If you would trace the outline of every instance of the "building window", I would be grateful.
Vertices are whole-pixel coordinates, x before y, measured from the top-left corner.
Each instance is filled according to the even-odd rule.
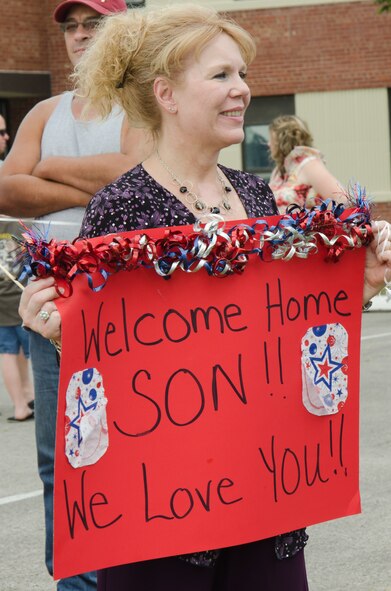
[[[144,7],[146,3],[146,1],[144,0],[126,0],[126,5],[127,3],[128,8],[137,8]]]
[[[261,174],[264,177],[269,175],[271,170],[272,165],[269,156],[268,142],[269,138],[268,127],[267,123],[262,125],[245,125],[245,140],[243,146],[244,169],[249,172]]]
[[[7,119],[8,111],[8,101],[5,99],[1,99],[0,97],[0,115],[4,116],[2,117],[6,119]]]
[[[294,105],[294,95],[281,95],[283,96],[259,97],[253,97],[249,107],[246,112],[244,129],[245,133],[245,138],[242,145],[243,153],[243,167],[245,171],[260,175],[268,181],[274,163],[270,160],[268,147],[269,135],[268,126],[275,117],[285,114],[294,114],[295,110]]]

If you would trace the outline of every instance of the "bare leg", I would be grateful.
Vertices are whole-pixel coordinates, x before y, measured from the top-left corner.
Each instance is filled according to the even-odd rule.
[[[22,385],[22,389],[26,402],[28,403],[34,400],[34,390],[30,370],[30,362],[25,356],[22,349],[17,357],[17,361],[19,369],[19,373],[21,380]]]
[[[27,405],[28,400],[27,400],[23,389],[24,387],[20,373],[18,359],[18,355],[5,353],[0,355],[0,362],[3,380],[7,391],[14,405],[14,417],[20,420],[25,418],[31,414],[31,411]]]

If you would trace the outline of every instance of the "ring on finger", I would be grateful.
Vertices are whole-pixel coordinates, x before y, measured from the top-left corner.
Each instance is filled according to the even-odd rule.
[[[38,314],[39,318],[45,322],[47,322],[50,317],[50,313],[43,309],[42,308]]]

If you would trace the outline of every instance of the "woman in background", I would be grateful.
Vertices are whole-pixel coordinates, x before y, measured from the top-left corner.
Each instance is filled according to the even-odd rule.
[[[328,171],[324,163],[323,155],[313,147],[313,139],[306,123],[298,117],[293,115],[283,115],[273,120],[269,127],[270,133],[269,145],[270,149],[270,154],[276,165],[272,173],[269,184],[275,196],[278,208],[281,214],[285,213],[287,206],[293,204],[308,208],[318,205],[323,200],[330,198],[338,202],[346,201],[344,191],[337,179]]]

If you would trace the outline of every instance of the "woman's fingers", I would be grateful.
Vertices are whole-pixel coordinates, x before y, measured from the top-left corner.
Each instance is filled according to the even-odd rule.
[[[47,319],[41,317],[39,313],[35,320],[33,330],[39,333],[46,338],[52,339],[57,341],[61,341],[61,317],[56,307],[49,315]],[[41,310],[46,312],[48,308],[47,305]]]
[[[52,306],[55,306],[53,300],[56,296],[55,288],[47,288],[40,291],[29,294],[26,290],[22,296],[20,302],[19,312],[23,320],[24,324],[28,326],[39,313],[46,303],[48,307],[48,311],[52,311]],[[49,306],[50,301],[51,305]]]
[[[46,338],[59,339],[61,334],[61,318],[54,301],[59,297],[55,288],[53,278],[48,278],[44,279],[39,279],[30,283],[23,292],[20,300],[19,313],[22,318],[24,326],[32,330],[41,334]]]
[[[375,237],[374,243],[376,255],[380,263],[391,263],[391,224],[385,221],[374,222],[373,229]]]

